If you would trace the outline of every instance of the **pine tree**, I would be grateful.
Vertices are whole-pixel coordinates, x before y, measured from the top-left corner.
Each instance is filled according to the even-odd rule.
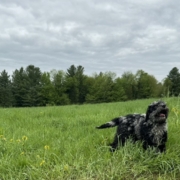
[[[41,93],[41,72],[39,68],[32,65],[30,65],[24,70],[22,66],[19,71],[16,69],[13,73],[12,77],[13,93],[15,100],[15,106],[21,107],[32,106],[39,106],[41,105],[42,97],[40,91]]]
[[[85,98],[87,93],[86,84],[86,76],[84,74],[84,68],[81,66],[74,67],[76,66],[72,65],[70,65],[72,66],[68,69],[67,68],[66,79],[66,93],[67,93],[72,104],[76,104],[79,103],[81,104],[85,102]]]
[[[23,68],[22,66],[18,71],[17,69],[13,72],[12,79],[12,89],[14,100],[14,106],[19,107],[27,106],[25,105],[27,104],[23,101],[26,99],[26,95],[28,91],[27,81],[27,77],[24,69]]]
[[[12,94],[12,88],[11,84],[10,77],[6,71],[5,70],[1,72],[0,77],[0,106],[4,107],[8,107],[12,106],[13,99]]]
[[[26,73],[27,83],[27,93],[25,97],[24,102],[26,105],[27,106],[40,106],[41,104],[41,100],[42,102],[40,91],[41,93],[41,73],[40,68],[36,67],[32,65],[28,65],[30,66],[27,66],[25,73]]]

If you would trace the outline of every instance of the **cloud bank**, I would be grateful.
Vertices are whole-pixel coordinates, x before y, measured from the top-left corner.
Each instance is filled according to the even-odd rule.
[[[174,67],[180,68],[180,35],[179,31],[180,25],[180,2],[176,0],[172,1],[168,0],[164,1],[160,0],[120,0],[115,1],[99,0],[100,1],[93,0],[89,1],[79,0],[69,1],[71,0],[52,0],[40,1],[30,0],[20,1],[22,0],[8,0],[0,2],[0,71],[5,69],[10,73],[16,69],[32,64],[39,67],[43,71],[49,71],[53,69],[65,70],[72,65],[82,65],[85,69],[85,74],[90,75],[95,72],[113,71],[120,77],[126,71],[132,71],[134,74],[137,70],[141,69],[153,75],[160,81],[167,76],[170,70]]]

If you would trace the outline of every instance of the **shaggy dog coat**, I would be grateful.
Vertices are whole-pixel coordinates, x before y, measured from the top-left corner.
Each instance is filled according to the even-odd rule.
[[[119,144],[123,146],[125,143],[127,139],[131,137],[133,141],[141,140],[143,143],[143,148],[146,149],[149,147],[155,147],[158,152],[163,152],[167,149],[165,144],[167,140],[167,121],[169,109],[167,108],[166,103],[162,101],[157,101],[159,102],[154,102],[148,106],[146,114],[128,114],[128,115],[115,118],[109,122],[95,128],[100,129],[107,128],[117,126],[117,131],[115,135],[113,143],[109,145],[111,145],[111,150],[113,151],[117,149]]]

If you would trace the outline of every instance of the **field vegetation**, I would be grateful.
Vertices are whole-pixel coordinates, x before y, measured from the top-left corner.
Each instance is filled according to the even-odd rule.
[[[95,127],[114,118],[114,117],[134,112],[141,113],[145,113],[148,104],[155,100],[154,99],[138,100],[124,102],[93,104],[95,105],[75,105],[25,108],[0,108],[0,179],[5,180],[26,180],[62,180],[66,179],[89,180],[128,180],[132,179],[143,180],[161,180],[180,179],[180,103],[178,98],[165,98],[170,110],[168,122],[168,137],[167,150],[165,154],[157,154],[153,151],[143,151],[140,143],[133,144],[129,141],[126,146],[113,153],[109,151],[108,143],[112,141],[115,132],[115,128],[100,130],[96,130]]]

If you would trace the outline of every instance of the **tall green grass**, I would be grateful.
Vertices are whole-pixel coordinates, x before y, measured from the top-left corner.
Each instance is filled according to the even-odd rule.
[[[180,103],[178,98],[168,98],[164,99],[168,104],[170,111],[168,122],[169,132],[167,147],[167,153],[158,155],[152,151],[143,151],[140,143],[133,144],[129,141],[125,146],[114,153],[110,153],[107,144],[112,141],[115,132],[115,128],[100,130],[96,130],[95,127],[118,116],[136,112],[141,113],[145,113],[148,104],[155,99],[142,100],[114,103],[90,105],[78,105],[54,107],[24,108],[16,108],[0,109],[0,179],[6,180],[21,180],[26,179],[31,180],[59,180],[64,179],[93,180],[115,180],[119,179],[126,180],[132,179],[145,180],[145,179],[152,180],[156,179],[160,180],[165,179],[180,179]]]

